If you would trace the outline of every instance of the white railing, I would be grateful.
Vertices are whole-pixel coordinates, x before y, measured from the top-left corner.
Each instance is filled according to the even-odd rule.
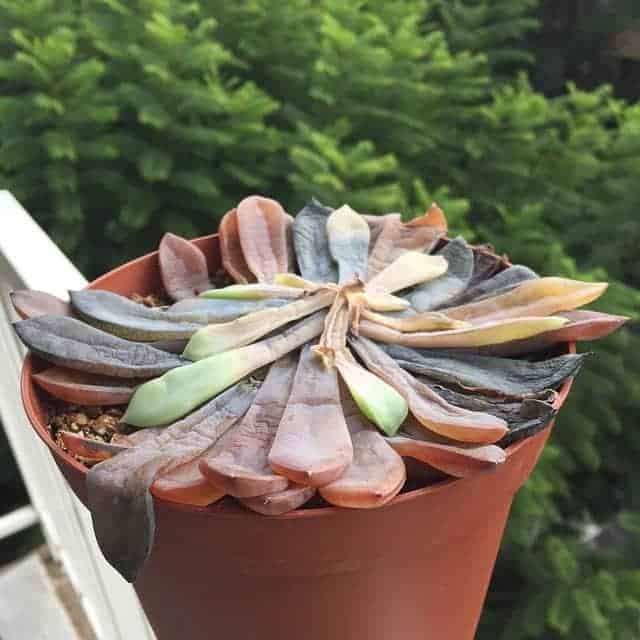
[[[0,418],[25,482],[32,504],[0,518],[0,537],[13,533],[40,520],[51,554],[62,563],[78,595],[99,640],[153,640],[153,635],[134,591],[103,559],[97,547],[88,512],[70,491],[46,449],[29,426],[23,411],[19,390],[19,374],[25,351],[14,335],[10,321],[16,319],[7,296],[11,290],[26,288],[42,290],[66,299],[68,290],[83,288],[87,281],[62,253],[9,192],[0,190]]]

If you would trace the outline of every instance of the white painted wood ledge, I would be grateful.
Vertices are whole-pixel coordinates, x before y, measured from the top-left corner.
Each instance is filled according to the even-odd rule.
[[[40,521],[52,555],[61,562],[77,593],[99,640],[153,640],[154,636],[134,591],[103,559],[96,544],[89,513],[70,491],[47,450],[32,430],[23,411],[19,390],[19,375],[25,351],[15,336],[10,321],[17,319],[9,301],[9,291],[22,288],[38,289],[68,299],[67,290],[83,288],[87,281],[8,191],[0,191],[0,368],[0,417],[33,505],[0,520],[0,525],[7,530]]]

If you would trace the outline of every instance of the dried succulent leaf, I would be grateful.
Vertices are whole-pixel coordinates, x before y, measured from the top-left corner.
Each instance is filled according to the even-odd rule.
[[[323,331],[319,344],[313,347],[314,352],[324,358],[326,367],[333,365],[333,357],[335,352],[346,348],[346,337],[349,330],[350,320],[350,315],[346,299],[342,294],[335,298],[331,307],[326,317]]]
[[[381,229],[377,235],[375,243],[369,257],[368,268],[368,274],[370,279],[385,268],[406,251],[412,251],[429,253],[445,232],[437,221],[436,225],[432,224],[435,218],[431,209],[422,216],[414,219],[407,224],[403,223],[399,214],[384,215],[381,219]]]
[[[427,385],[417,380],[401,367],[388,355],[372,341],[361,338],[352,338],[350,343],[370,371],[377,375],[399,392],[406,399],[410,411],[423,426],[438,434],[463,442],[487,444],[500,440],[507,433],[507,423],[501,419],[486,413],[464,410],[449,404],[439,396]]]
[[[192,337],[186,347],[183,356],[191,360],[200,360],[222,352],[249,344],[275,330],[291,322],[302,318],[331,305],[336,295],[334,291],[324,291],[291,303],[280,308],[260,310],[227,323],[212,324],[197,331]]]
[[[353,460],[341,477],[320,489],[320,495],[328,502],[337,506],[353,508],[375,508],[388,502],[399,493],[406,479],[405,465],[401,457],[393,451],[375,427],[364,417],[351,397],[348,389],[341,389],[343,409],[348,428],[351,435],[354,452]]]
[[[222,265],[235,281],[241,284],[251,283],[255,281],[255,277],[246,262],[241,244],[238,227],[238,216],[237,209],[232,209],[223,216],[219,226],[219,236],[220,250]]]
[[[327,231],[327,221],[332,210],[324,206],[313,198],[295,217],[293,225],[293,239],[297,261],[302,277],[308,280],[318,282],[338,282],[338,270],[330,252]]]
[[[443,257],[424,254],[416,252],[406,251],[400,255],[389,265],[370,279],[366,286],[367,291],[378,293],[392,293],[434,279],[446,272],[448,266],[446,261]]]
[[[154,348],[145,344],[128,341],[99,330],[73,318],[56,316],[43,316],[13,323],[15,330],[22,342],[37,355],[48,361],[61,366],[88,372],[126,378],[146,378],[159,375],[188,363],[180,357]]]
[[[291,299],[279,298],[272,298],[260,300],[208,299],[199,297],[186,299],[176,303],[168,308],[167,312],[186,321],[204,325],[216,323],[228,322],[250,313],[269,308],[277,308],[290,303]]]
[[[299,322],[281,333],[252,345],[214,355],[176,370],[141,385],[135,392],[123,417],[124,422],[139,427],[157,426],[167,424],[187,414],[195,408],[259,368],[272,362],[312,339],[322,331],[324,314],[320,312]]]
[[[464,239],[458,237],[451,241],[441,250],[436,254],[445,259],[448,265],[447,271],[438,277],[415,288],[407,297],[413,308],[419,312],[424,312],[439,308],[455,298],[467,287],[472,275],[474,262],[473,250]]]
[[[126,339],[145,342],[146,341],[187,339],[203,326],[199,323],[185,321],[181,315],[174,312],[166,312],[139,304],[127,298],[106,290],[83,290],[70,292],[71,304],[74,311],[80,318],[99,329]]]
[[[197,458],[170,470],[167,474],[162,473],[155,479],[150,489],[152,495],[158,499],[181,504],[204,507],[214,503],[221,499],[226,494],[210,484],[199,470],[200,459]]]
[[[125,450],[130,447],[120,444],[113,444],[98,440],[85,437],[72,432],[62,430],[59,433],[64,444],[71,454],[94,460],[105,460]]]
[[[460,393],[447,387],[435,386],[434,390],[449,403],[459,407],[474,411],[482,411],[500,417],[509,424],[509,432],[498,442],[503,447],[515,441],[531,435],[547,426],[557,413],[553,405],[558,395],[555,391],[543,392],[536,397],[519,400],[503,400],[476,393],[472,395]]]
[[[211,288],[206,258],[204,254],[197,246],[185,239],[172,233],[165,233],[159,245],[158,257],[162,282],[165,290],[172,299],[179,300],[197,295]]]
[[[417,348],[464,348],[498,344],[526,338],[559,328],[569,321],[565,318],[556,316],[546,317],[515,318],[502,321],[493,321],[461,329],[447,330],[436,332],[425,332],[403,333],[366,320],[360,323],[359,332],[363,335],[385,343]]]
[[[399,455],[415,459],[454,477],[467,477],[482,470],[492,467],[505,461],[506,455],[503,449],[495,445],[473,445],[457,443],[447,443],[435,441],[417,424],[409,420],[407,426],[396,436],[387,439],[387,441]]]
[[[274,279],[274,284],[288,287],[292,287],[300,289],[305,289],[312,291],[322,288],[323,285],[320,285],[313,281],[306,279],[299,275],[292,273],[278,273]]]
[[[590,283],[555,277],[527,280],[508,292],[460,306],[448,308],[445,312],[449,317],[479,323],[485,323],[497,320],[537,316],[548,316],[561,311],[569,311],[589,303],[600,297],[608,287],[607,283]]]
[[[474,392],[484,392],[506,397],[520,398],[534,395],[549,389],[556,388],[568,378],[576,375],[588,354],[564,355],[542,361],[529,361],[470,354],[457,353],[453,351],[420,350],[394,345],[384,346],[385,351],[403,368],[413,373],[425,376],[428,380],[441,383]]]
[[[561,328],[540,334],[531,338],[509,342],[489,347],[482,347],[479,351],[488,355],[515,356],[544,350],[556,344],[578,341],[586,341],[595,340],[609,335],[626,323],[630,319],[626,317],[590,311],[569,311],[560,313],[557,315],[567,318],[569,322]]]
[[[408,406],[404,397],[395,389],[379,377],[371,373],[359,365],[347,349],[337,353],[335,359],[335,365],[347,386],[354,401],[367,418],[387,435],[394,435],[407,416],[408,412]]]
[[[272,516],[280,515],[296,509],[310,500],[316,494],[316,489],[313,487],[291,484],[288,488],[280,492],[268,495],[257,497],[240,499],[240,502],[249,509],[263,515]]]
[[[268,457],[271,468],[293,482],[315,487],[322,486],[334,480],[342,474],[353,458],[353,448],[341,406],[337,374],[335,369],[325,367],[320,359],[316,357],[308,344],[302,351],[290,395]]]
[[[504,257],[498,256],[490,245],[474,246],[474,269],[472,277],[469,283],[469,287],[473,287],[479,283],[488,279],[504,269],[508,267],[508,260]]]
[[[465,322],[451,319],[443,313],[437,312],[428,312],[398,316],[392,316],[374,312],[364,308],[361,312],[362,318],[383,326],[402,332],[438,331],[465,328],[471,325]]]
[[[480,300],[486,297],[498,295],[505,293],[522,283],[528,280],[535,279],[539,277],[534,271],[527,267],[522,265],[512,265],[494,275],[486,280],[482,280],[469,287],[453,300],[449,301],[449,305],[453,303],[460,305],[475,300]]]
[[[275,493],[285,490],[288,485],[288,480],[272,471],[268,461],[268,456],[289,397],[297,365],[296,358],[290,355],[275,362],[271,367],[251,407],[236,427],[232,430],[230,438],[212,454],[204,455],[200,462],[200,470],[210,483],[226,493],[235,497],[252,497]]]
[[[290,246],[290,227],[292,223],[292,219],[277,201],[259,196],[250,196],[239,203],[237,211],[238,232],[243,253],[246,263],[259,282],[272,282],[276,274],[289,271],[293,262],[293,250]]]
[[[32,375],[36,384],[55,397],[69,403],[94,406],[123,404],[128,402],[140,380],[128,380],[57,367],[52,367]]]
[[[300,288],[267,283],[252,283],[244,285],[238,284],[216,289],[211,289],[202,293],[201,297],[209,299],[257,300],[275,298],[295,299],[307,295],[313,291]]]
[[[374,311],[385,312],[402,311],[409,308],[409,302],[403,298],[386,293],[365,291],[361,294],[362,300],[370,310]]]
[[[95,534],[102,552],[109,563],[127,580],[133,582],[151,553],[155,532],[155,517],[149,488],[160,472],[165,473],[197,457],[210,446],[248,409],[257,391],[255,384],[241,382],[185,419],[168,427],[154,437],[149,438],[90,469],[87,476],[88,501],[92,515]]]
[[[338,209],[334,210],[327,220],[326,228],[330,252],[338,267],[339,278],[337,282],[341,284],[352,281],[355,277],[365,280],[367,273],[367,267],[370,233],[368,225],[361,216],[347,205],[344,205]]]
[[[34,318],[46,315],[65,316],[71,316],[72,312],[69,304],[50,294],[41,291],[33,290],[16,290],[9,293],[13,307],[22,319]]]

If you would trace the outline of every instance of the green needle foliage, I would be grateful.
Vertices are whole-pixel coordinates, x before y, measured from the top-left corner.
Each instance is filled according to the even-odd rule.
[[[165,230],[188,236],[213,232],[222,214],[250,192],[274,196],[294,213],[312,196],[337,207],[345,202],[366,213],[401,211],[408,217],[421,213],[435,199],[446,212],[453,231],[476,241],[491,241],[497,249],[545,274],[614,282],[599,309],[636,316],[640,307],[640,267],[636,255],[640,240],[640,106],[619,100],[607,86],[586,92],[571,86],[552,100],[534,90],[527,77],[535,61],[523,41],[536,27],[536,0],[308,0],[235,2],[158,0],[130,3],[114,0],[0,0],[0,187],[10,188],[75,262],[90,276],[155,246]],[[478,638],[632,640],[640,626],[639,507],[631,489],[638,476],[640,397],[640,340],[632,325],[594,347],[595,358],[576,385],[535,474],[517,497]],[[616,532],[610,544],[584,541],[583,526],[594,523]]]

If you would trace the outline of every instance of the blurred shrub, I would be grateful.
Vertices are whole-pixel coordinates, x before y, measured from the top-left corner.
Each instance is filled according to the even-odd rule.
[[[0,184],[11,189],[64,249],[89,276],[153,247],[167,229],[189,236],[213,231],[222,214],[251,191],[270,194],[294,212],[312,195],[335,206],[347,201],[365,213],[398,211],[414,216],[436,199],[447,212],[453,229],[474,240],[491,240],[498,250],[543,272],[615,280],[601,308],[631,315],[639,308],[640,269],[635,254],[640,241],[640,107],[617,100],[607,86],[586,92],[572,86],[552,100],[533,90],[525,72],[534,62],[522,39],[535,28],[535,0],[353,0],[248,0],[241,2],[154,0],[126,3],[119,0],[0,0]],[[631,490],[640,443],[635,426],[640,410],[638,337],[626,330],[600,344],[576,386],[536,473],[518,497],[491,591],[480,638],[636,639],[640,622],[640,574],[634,550],[638,527],[628,526],[638,512]],[[626,528],[625,541],[606,552],[580,541],[582,526],[593,521]]]

